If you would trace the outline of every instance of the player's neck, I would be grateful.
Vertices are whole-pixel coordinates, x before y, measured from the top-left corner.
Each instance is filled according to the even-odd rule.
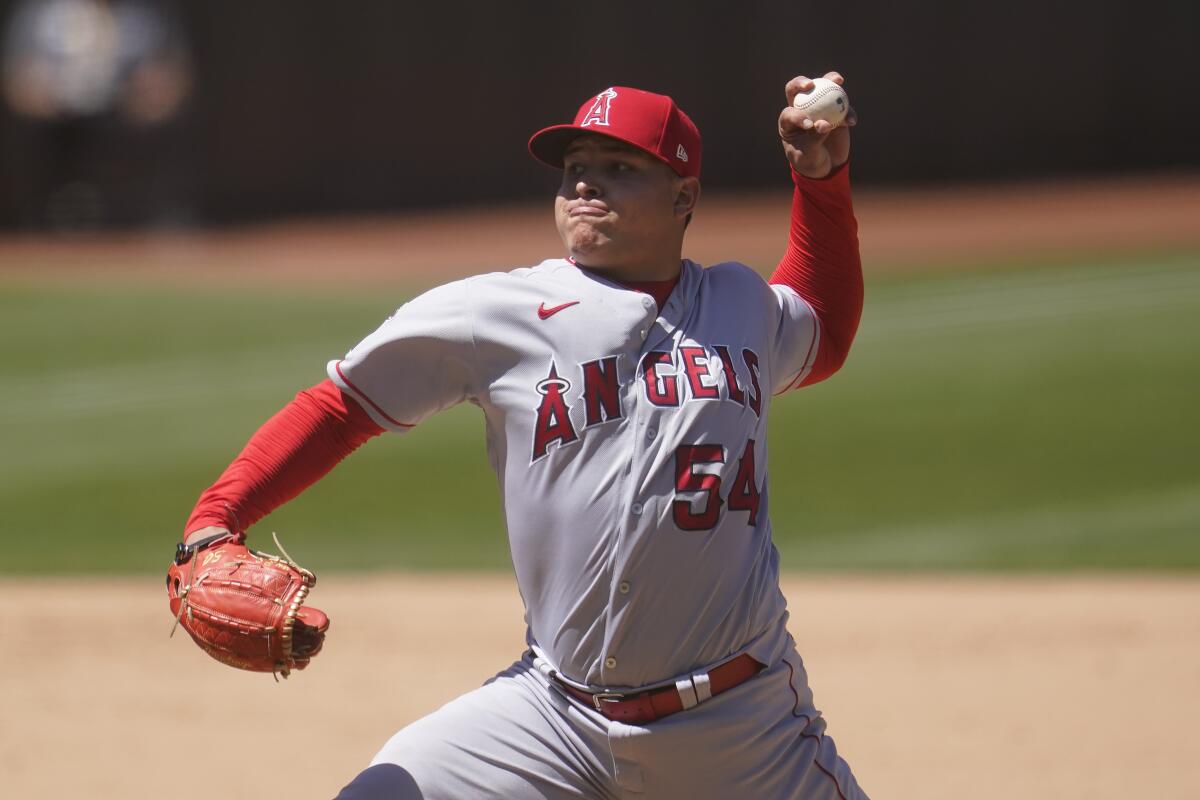
[[[569,259],[576,265],[609,279],[624,283],[638,283],[671,281],[677,279],[681,272],[682,258],[677,255],[669,259],[662,259],[651,261],[640,261],[629,264],[596,265],[587,263],[587,259],[573,258]]]

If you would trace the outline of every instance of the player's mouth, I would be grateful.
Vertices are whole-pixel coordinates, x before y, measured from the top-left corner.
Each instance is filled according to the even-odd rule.
[[[598,205],[580,204],[569,209],[568,216],[573,217],[602,217],[607,216],[609,212],[606,207]]]

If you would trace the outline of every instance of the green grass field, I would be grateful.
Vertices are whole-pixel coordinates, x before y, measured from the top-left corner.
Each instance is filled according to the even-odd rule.
[[[773,412],[771,501],[777,541],[787,567],[854,569],[1111,569],[1197,570],[1200,556],[1200,252],[1086,264],[1031,264],[962,274],[872,277],[861,335],[845,369],[829,382],[778,400]],[[90,571],[158,574],[167,562],[191,504],[260,423],[301,389],[324,378],[324,361],[337,357],[386,316],[405,294],[284,295],[253,290],[17,288],[0,286],[0,353],[7,368],[0,387],[0,572]],[[373,441],[312,489],[256,527],[264,547],[277,529],[294,557],[317,569],[507,568],[508,560],[495,484],[484,455],[479,411],[466,406],[430,421],[409,435]]]

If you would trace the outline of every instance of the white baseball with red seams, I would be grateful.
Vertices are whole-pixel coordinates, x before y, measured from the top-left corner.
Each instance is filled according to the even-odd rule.
[[[803,111],[812,120],[826,120],[836,127],[844,121],[850,108],[848,96],[843,87],[832,80],[825,78],[812,79],[813,87],[810,91],[797,93],[793,101],[793,106]]]

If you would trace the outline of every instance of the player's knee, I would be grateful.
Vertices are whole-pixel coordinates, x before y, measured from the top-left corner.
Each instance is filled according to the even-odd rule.
[[[341,790],[334,800],[420,800],[423,796],[419,787],[410,773],[398,765],[385,763],[372,766],[363,771]]]

